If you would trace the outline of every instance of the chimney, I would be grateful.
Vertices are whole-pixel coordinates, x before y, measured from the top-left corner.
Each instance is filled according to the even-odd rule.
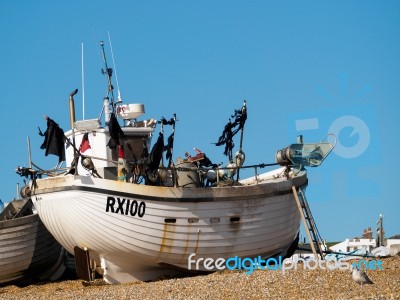
[[[371,227],[368,227],[368,229],[364,229],[363,232],[362,238],[367,239],[372,239],[372,232]]]

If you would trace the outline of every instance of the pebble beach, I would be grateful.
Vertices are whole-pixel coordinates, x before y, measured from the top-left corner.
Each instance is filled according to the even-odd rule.
[[[196,299],[331,299],[400,299],[400,256],[381,259],[383,263],[383,270],[370,270],[366,272],[374,284],[362,286],[353,281],[350,270],[303,270],[302,264],[298,264],[297,270],[288,270],[284,273],[280,270],[257,270],[248,276],[244,271],[223,271],[209,274],[190,277],[164,279],[151,282],[137,282],[109,285],[98,279],[91,283],[80,280],[67,280],[49,283],[43,283],[21,287],[11,285],[0,287],[0,299],[75,299]]]

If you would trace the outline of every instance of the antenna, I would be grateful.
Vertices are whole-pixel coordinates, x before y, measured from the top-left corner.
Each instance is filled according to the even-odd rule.
[[[122,100],[120,92],[119,84],[118,80],[117,71],[114,59],[113,51],[112,46],[110,34],[109,30],[108,32],[108,36],[110,45],[110,47],[113,63],[115,73],[118,92],[118,97],[117,102],[122,102]]]
[[[82,41],[81,48],[82,63],[81,61],[82,69],[82,107],[83,115],[82,119],[85,120],[85,98],[84,81],[84,44]]]

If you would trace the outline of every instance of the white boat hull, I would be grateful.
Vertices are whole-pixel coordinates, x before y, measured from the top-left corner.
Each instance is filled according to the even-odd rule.
[[[28,284],[39,281],[46,280],[57,280],[63,273],[65,269],[63,261],[65,251],[61,246],[48,231],[40,220],[38,213],[29,215],[10,220],[0,221],[0,285],[12,283],[15,284]]]
[[[188,265],[189,254],[195,253],[195,259],[204,258],[255,257],[260,256],[264,258],[280,255],[285,256],[290,246],[294,243],[299,232],[300,216],[292,191],[292,186],[301,187],[307,184],[306,174],[290,179],[282,178],[266,180],[256,183],[238,186],[197,188],[155,187],[102,179],[86,176],[70,175],[36,180],[32,198],[43,222],[50,232],[67,251],[74,254],[74,247],[88,248],[91,260],[103,268],[106,282],[113,283],[140,280],[155,280],[161,275],[170,274],[177,270],[195,269],[195,265]],[[209,270],[200,265],[200,270]]]

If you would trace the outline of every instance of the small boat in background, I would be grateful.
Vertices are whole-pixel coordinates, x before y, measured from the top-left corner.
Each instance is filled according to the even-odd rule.
[[[0,285],[13,284],[24,285],[42,281],[52,281],[57,280],[63,275],[66,268],[64,261],[66,252],[44,226],[35,210],[31,199],[25,198],[26,199],[14,200],[7,205],[0,214]]]

